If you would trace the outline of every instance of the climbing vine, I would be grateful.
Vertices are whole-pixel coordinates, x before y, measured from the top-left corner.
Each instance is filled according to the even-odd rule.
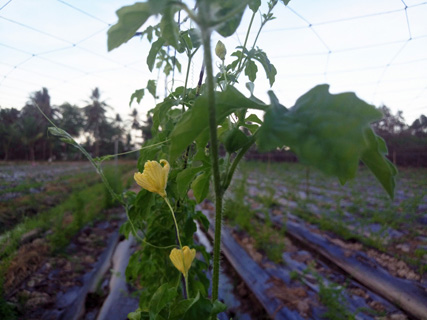
[[[360,160],[368,167],[391,197],[393,197],[396,168],[386,159],[387,149],[384,141],[373,132],[369,124],[381,118],[381,113],[352,93],[330,94],[327,85],[316,86],[298,99],[293,107],[287,108],[281,104],[273,91],[268,91],[270,102],[264,102],[254,96],[254,89],[259,69],[263,69],[271,87],[278,73],[265,52],[256,45],[264,26],[274,18],[274,7],[288,4],[288,0],[271,0],[262,5],[261,0],[197,0],[193,9],[184,2],[175,0],[149,0],[120,8],[117,12],[118,22],[108,30],[108,50],[112,50],[124,44],[137,34],[147,38],[151,45],[146,59],[149,70],[158,69],[169,75],[177,70],[185,72],[184,85],[173,89],[151,112],[153,122],[152,139],[145,141],[139,157],[135,179],[142,188],[138,193],[129,191],[122,195],[115,195],[126,208],[128,220],[120,229],[127,236],[131,235],[141,242],[141,249],[132,255],[125,276],[141,288],[139,308],[128,315],[130,319],[204,319],[213,318],[227,307],[218,300],[221,232],[223,197],[243,156],[254,144],[262,153],[287,146],[298,156],[299,160],[339,179],[342,184],[355,177]],[[212,189],[215,206],[215,234],[213,256],[207,253],[204,247],[196,243],[193,236],[198,224],[206,229],[210,228],[208,220],[195,206],[207,197]],[[236,48],[233,52],[220,41],[213,47],[211,39],[214,32],[225,38],[234,34],[239,26],[245,10],[250,10],[251,18],[243,45]],[[187,86],[192,59],[199,50],[203,51],[203,68],[197,87]],[[140,102],[146,90],[155,96],[157,82],[150,80],[146,87],[135,91],[130,100]],[[254,40],[250,41],[254,18],[260,11],[262,20]],[[175,50],[187,57],[186,66],[181,70],[181,65],[174,54]],[[159,18],[159,23],[140,30],[151,16]],[[235,84],[246,80],[248,92],[240,93]],[[58,128],[52,128],[51,133],[69,139],[65,132]],[[265,116],[261,120],[253,110],[261,111]],[[192,189],[192,197],[187,196]]]

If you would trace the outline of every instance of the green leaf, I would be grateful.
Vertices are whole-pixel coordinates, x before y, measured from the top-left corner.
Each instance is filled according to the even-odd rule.
[[[201,96],[195,100],[193,108],[187,111],[176,125],[170,136],[171,140],[171,149],[170,153],[171,161],[175,160],[185,149],[190,144],[201,134],[206,130],[208,130],[208,98],[205,96]],[[225,117],[241,108],[248,108],[261,110],[265,110],[266,106],[265,104],[248,99],[235,88],[229,85],[225,91],[216,93],[216,98],[217,124],[223,123]]]
[[[142,221],[145,220],[148,215],[151,211],[151,207],[153,206],[154,202],[154,194],[144,189],[141,189],[136,198],[135,205],[136,210],[135,211],[135,216],[131,216],[129,217],[133,220],[138,220]]]
[[[275,77],[277,73],[277,71],[273,64],[271,64],[269,59],[267,57],[266,53],[260,50],[258,50],[254,56],[254,60],[255,59],[261,63],[266,73],[266,75],[269,80],[270,86],[272,86],[273,85],[275,81]]]
[[[190,184],[198,173],[205,169],[204,167],[198,167],[194,168],[187,168],[178,173],[177,178],[177,185],[178,193],[181,198],[185,196],[187,194],[189,187]]]
[[[125,43],[133,37],[138,29],[145,23],[152,14],[149,3],[136,3],[129,6],[125,6],[119,9],[116,13],[119,19],[117,23],[111,27],[108,31],[108,42],[107,40],[108,52],[118,47],[122,44]]]
[[[240,24],[244,11],[246,7],[245,2],[249,2],[246,0],[239,1],[229,0],[218,0],[214,1],[210,0],[212,1],[212,6],[216,6],[215,15],[217,20],[221,20],[221,18],[233,12],[235,13],[233,17],[222,23],[215,29],[220,35],[224,37],[228,37],[234,34]]]
[[[127,317],[128,317],[129,320],[139,320],[141,319],[141,315],[143,312],[139,307],[136,311],[129,313]]]
[[[196,216],[195,218],[202,223],[203,227],[207,230],[208,230],[210,224],[209,220],[201,211],[197,211]]]
[[[258,10],[261,5],[261,0],[252,0],[251,2],[250,0],[249,7],[254,13],[258,11]]]
[[[375,134],[371,128],[367,128],[365,132],[365,136],[368,144],[368,148],[362,153],[361,160],[371,171],[373,173],[392,199],[394,198],[395,181],[395,177],[397,174],[397,168],[384,156],[388,153],[387,148],[384,140],[380,137]]]
[[[150,7],[150,9],[153,15],[155,14],[159,14],[163,12],[167,9],[170,4],[169,2],[172,0],[148,0],[148,3]]]
[[[257,115],[253,114],[249,115],[245,120],[247,122],[252,122],[257,123],[261,125],[263,122]]]
[[[245,70],[245,76],[246,74],[251,82],[255,81],[256,77],[256,76],[258,69],[254,61],[250,60],[249,60],[246,65]]]
[[[152,129],[157,131],[161,123],[166,117],[167,112],[175,105],[174,101],[169,99],[165,99],[164,101],[156,105],[156,106],[153,113],[153,124]]]
[[[165,40],[161,37],[159,37],[152,45],[150,49],[149,53],[147,57],[147,64],[149,68],[150,71],[152,71],[156,60],[156,57],[158,53],[161,49],[164,44],[165,44]]]
[[[173,5],[168,5],[164,10],[162,18],[160,24],[160,26],[162,37],[166,42],[166,44],[178,49],[179,27],[174,19],[174,15],[176,10]]]
[[[154,80],[148,80],[147,87],[146,87],[149,92],[155,99],[157,98],[156,93],[156,81]]]
[[[172,287],[167,283],[159,287],[155,293],[154,294],[150,301],[149,306],[150,319],[154,319],[162,310],[168,303],[172,302],[173,298],[174,300],[177,295],[176,287]]]
[[[170,318],[170,320],[175,320],[182,319],[182,318],[187,311],[198,301],[200,297],[200,293],[198,292],[195,298],[183,300],[179,301],[179,302],[176,306],[172,308]]]
[[[209,319],[212,311],[212,304],[210,300],[203,297],[200,297],[186,312],[182,319],[183,320],[205,319]]]
[[[193,188],[193,193],[196,199],[197,203],[201,202],[205,199],[208,194],[211,174],[210,170],[206,170],[206,171],[198,176],[197,177],[193,182],[191,186],[192,190]]]
[[[248,138],[242,131],[237,128],[233,128],[232,130],[228,131],[224,134],[224,145],[226,149],[229,153],[235,152],[242,148],[243,147],[248,143]]]
[[[215,300],[213,304],[212,310],[211,311],[211,315],[216,315],[221,312],[225,312],[227,310],[227,306],[223,303],[218,300]]]
[[[286,7],[290,1],[291,0],[281,0]]]
[[[200,47],[202,43],[201,38],[200,32],[198,29],[192,28],[188,30],[189,35],[194,48]]]
[[[314,166],[324,172],[338,177],[342,183],[350,179],[354,178],[361,156],[368,146],[366,141],[365,132],[370,123],[381,118],[381,113],[372,106],[361,100],[353,93],[345,93],[333,95],[328,92],[329,85],[320,85],[315,87],[298,99],[294,107],[288,110],[280,104],[274,94],[270,91],[271,105],[264,117],[264,122],[259,131],[258,138],[258,146],[261,151],[266,151],[287,146],[296,154],[302,162]]]
[[[131,105],[134,99],[136,99],[138,104],[139,104],[144,96],[145,92],[145,90],[143,89],[138,89],[132,94],[130,99],[129,106]]]

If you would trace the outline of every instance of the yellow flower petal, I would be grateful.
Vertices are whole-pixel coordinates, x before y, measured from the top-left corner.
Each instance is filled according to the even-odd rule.
[[[182,250],[180,249],[175,249],[177,248],[172,249],[169,257],[175,267],[186,277],[196,254],[196,250],[195,249],[191,249],[187,246],[184,246]]]
[[[151,192],[157,193],[164,198],[166,195],[166,188],[170,166],[167,160],[162,159],[159,164],[157,161],[148,161],[145,163],[143,172],[141,173],[138,172],[134,174],[134,178],[138,185],[147,190]]]

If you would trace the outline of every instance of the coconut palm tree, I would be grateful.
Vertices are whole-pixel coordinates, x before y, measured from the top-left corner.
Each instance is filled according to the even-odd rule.
[[[102,101],[101,102],[99,89],[95,88],[92,92],[90,99],[90,103],[84,107],[84,113],[86,117],[85,129],[92,134],[95,141],[95,150],[94,155],[99,157],[99,151],[101,135],[100,134],[101,127],[107,123],[106,112],[106,108],[109,107],[106,102]]]

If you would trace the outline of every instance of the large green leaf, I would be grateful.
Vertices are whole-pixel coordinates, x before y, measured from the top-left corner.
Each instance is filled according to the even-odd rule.
[[[209,125],[208,118],[208,98],[205,96],[201,96],[195,100],[194,106],[184,114],[173,130],[170,136],[171,142],[171,147],[170,156],[172,161],[181,154],[189,144],[190,144],[202,133],[207,130]],[[226,116],[227,116],[241,108],[265,110],[267,105],[248,99],[235,88],[229,85],[225,91],[216,93],[216,105],[217,123],[219,124],[223,122]]]
[[[367,141],[368,147],[362,154],[361,159],[363,163],[367,166],[380,182],[391,198],[394,198],[395,178],[397,171],[395,167],[385,156],[388,152],[387,147],[384,140],[380,137],[375,134],[371,128],[367,128],[365,132],[365,136]]]
[[[165,283],[157,289],[150,301],[149,306],[150,319],[154,319],[162,310],[165,306],[169,303],[177,296],[177,292],[175,287],[171,286],[167,283]]]
[[[119,9],[116,13],[119,19],[117,23],[111,27],[108,31],[108,39],[107,43],[108,47],[108,52],[118,47],[122,44],[125,43],[133,37],[138,29],[145,23],[152,14],[149,3],[136,3],[129,6],[125,6]]]
[[[125,6],[116,11],[119,21],[108,30],[108,42],[107,40],[108,52],[118,47],[132,38],[140,27],[147,21],[150,16],[163,13],[167,17],[174,16],[171,12],[171,6],[170,4],[171,0],[150,0],[147,2],[139,2],[129,6]],[[167,21],[167,25],[163,24],[163,28],[167,31],[173,31],[172,23]]]
[[[266,151],[285,146],[290,147],[297,155],[302,162],[312,165],[326,173],[337,176],[342,183],[350,179],[354,178],[361,156],[368,148],[366,133],[370,123],[381,118],[381,113],[372,106],[361,100],[353,93],[345,93],[333,95],[328,92],[329,85],[320,85],[315,87],[298,99],[294,107],[289,110],[280,105],[273,93],[269,92],[272,102],[264,118],[264,122],[260,129],[258,137],[258,144],[261,151]]]
[[[198,292],[195,298],[191,299],[182,300],[178,303],[172,308],[170,316],[170,320],[175,320],[182,319],[185,313],[196,303],[197,303],[200,298],[200,293]]]

